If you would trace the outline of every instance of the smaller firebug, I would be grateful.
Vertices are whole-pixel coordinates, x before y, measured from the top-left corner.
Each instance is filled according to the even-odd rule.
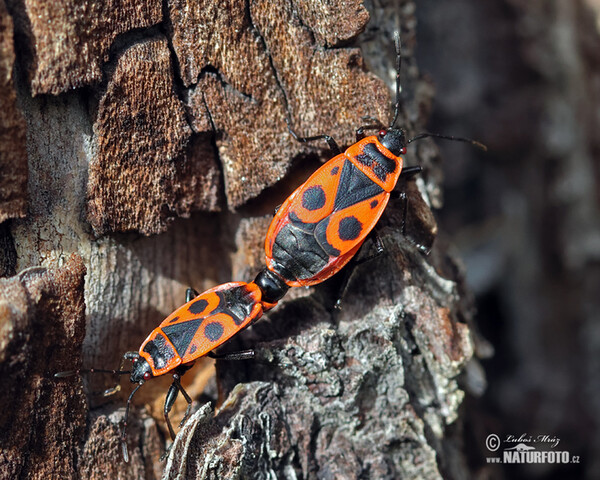
[[[164,407],[164,416],[171,438],[175,440],[175,434],[169,418],[169,413],[179,393],[183,395],[188,404],[181,426],[190,414],[192,400],[180,383],[181,376],[192,367],[197,359],[206,355],[218,357],[211,352],[226,342],[234,335],[261,317],[264,312],[274,307],[285,294],[289,287],[270,271],[263,269],[252,283],[232,282],[214,287],[199,295],[191,289],[187,291],[185,304],[173,312],[156,328],[152,331],[137,351],[125,352],[120,370],[91,369],[56,373],[55,377],[61,378],[84,372],[96,373],[129,374],[131,382],[136,384],[127,401],[123,428],[121,438],[123,456],[126,462],[129,458],[126,441],[126,429],[130,405],[135,394],[144,383],[152,378],[172,373],[173,381],[166,395]],[[230,360],[253,358],[254,352],[250,350],[221,356]],[[123,365],[126,360],[132,361],[132,370],[123,370]],[[106,390],[105,396],[116,392],[117,388]]]

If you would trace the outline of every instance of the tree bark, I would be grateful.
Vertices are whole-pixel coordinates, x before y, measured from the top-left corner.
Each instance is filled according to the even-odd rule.
[[[402,235],[403,202],[391,202],[377,230],[387,249],[381,257],[345,270],[332,280],[310,289],[295,289],[260,323],[238,335],[226,349],[256,348],[258,360],[241,364],[218,362],[215,377],[211,361],[203,360],[183,378],[197,408],[178,436],[165,464],[159,461],[165,437],[161,406],[169,378],[148,381],[137,397],[128,426],[129,464],[121,458],[119,440],[129,382],[123,378],[121,398],[110,402],[97,393],[115,383],[109,375],[54,379],[52,373],[81,367],[116,368],[124,351],[135,350],[164,317],[182,303],[187,285],[200,290],[231,280],[251,280],[264,264],[264,237],[273,209],[330,154],[323,144],[300,144],[287,132],[286,119],[301,136],[329,133],[343,146],[353,143],[355,130],[367,116],[389,123],[395,57],[392,32],[401,25],[403,58],[401,123],[411,135],[423,129],[433,97],[429,83],[421,79],[415,61],[415,4],[410,1],[377,3],[368,13],[361,2],[271,1],[112,2],[99,8],[95,2],[54,2],[6,0],[14,30],[17,65],[9,91],[17,100],[15,112],[3,112],[15,125],[24,116],[28,167],[27,216],[4,224],[6,274],[26,271],[2,281],[1,381],[5,392],[0,478],[347,478],[463,478],[469,475],[460,434],[460,408],[466,383],[482,382],[472,356],[472,300],[463,283],[463,272],[444,241],[435,240],[438,229],[430,209],[441,207],[440,163],[436,147],[427,139],[412,148],[407,163],[424,167],[424,175],[403,185],[409,199],[406,235]],[[343,275],[351,275],[338,312],[334,307]],[[0,163],[22,177],[24,169],[3,154]],[[369,241],[359,256],[369,255]]]

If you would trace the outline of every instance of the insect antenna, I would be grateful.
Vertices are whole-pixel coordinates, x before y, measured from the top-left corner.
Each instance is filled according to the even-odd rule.
[[[81,369],[66,371],[59,372],[54,374],[54,378],[63,378],[80,374],[85,373],[108,373],[118,375],[129,374],[132,372],[128,370],[102,369],[91,368],[89,369]]]
[[[468,143],[484,151],[487,151],[487,146],[482,143],[468,138],[460,137],[438,134],[437,133],[423,132],[408,140],[407,143],[411,143],[412,142],[423,138],[432,137]]]
[[[396,54],[396,79],[395,83],[396,89],[395,93],[394,116],[389,128],[394,128],[399,115],[400,107],[400,99],[401,83],[400,78],[401,62],[402,58],[401,53],[401,49],[400,32],[396,31],[394,34],[394,39]]]
[[[399,116],[400,108],[400,99],[401,83],[400,76],[402,56],[401,53],[401,43],[399,31],[396,31],[394,35],[396,54],[396,91],[395,93],[396,97],[394,107],[394,115],[393,120],[389,128],[394,128]],[[410,143],[416,140],[428,137],[433,137],[450,140],[465,142],[470,144],[484,151],[487,151],[487,146],[477,141],[467,138],[437,134],[438,133],[422,132],[406,142]]]
[[[126,352],[122,358],[118,369],[99,369],[97,368],[81,369],[59,372],[53,375],[56,378],[63,378],[83,373],[106,373],[116,375],[122,375],[131,374],[132,370],[123,370],[125,360],[133,358],[133,356],[137,355],[137,352]],[[95,392],[96,394],[100,393],[106,397],[114,394],[120,390],[120,385],[118,382],[115,386],[107,389],[102,392]]]

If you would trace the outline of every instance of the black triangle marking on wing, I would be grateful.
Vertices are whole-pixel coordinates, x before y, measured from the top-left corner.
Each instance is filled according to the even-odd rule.
[[[338,211],[384,192],[382,188],[374,182],[347,159],[344,163],[336,197],[334,204],[334,210]]]
[[[183,357],[194,336],[204,319],[205,318],[199,318],[193,320],[163,327],[162,330],[174,346],[179,356]]]

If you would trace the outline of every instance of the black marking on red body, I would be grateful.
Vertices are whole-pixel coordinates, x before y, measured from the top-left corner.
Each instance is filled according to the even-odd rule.
[[[321,208],[325,205],[326,201],[326,194],[321,185],[315,185],[310,187],[303,192],[302,199],[302,206],[307,210],[312,211],[317,210]]]
[[[332,176],[338,175],[336,174],[339,172],[339,168],[340,167],[336,166],[330,171],[332,172],[330,172]]]
[[[216,342],[223,336],[224,330],[223,325],[219,322],[214,321],[209,323],[205,326],[204,333],[207,339],[212,342]]]
[[[194,343],[190,349],[190,355],[193,355],[197,350],[197,345],[195,344]]]
[[[370,168],[380,180],[385,181],[388,175],[394,172],[397,167],[397,163],[393,160],[388,158],[379,151],[374,143],[366,143],[363,148],[363,153],[355,156],[356,160]]]
[[[178,323],[178,324],[166,326],[162,328],[163,331],[175,348],[179,356],[183,356],[187,350],[195,335],[204,319],[205,318],[198,318],[193,320]]]
[[[347,241],[349,240],[353,240],[359,237],[362,231],[362,224],[356,217],[352,216],[348,216],[341,220],[338,226],[338,234],[341,240]]]
[[[374,200],[370,202],[370,206],[373,210],[378,204],[378,200]]]
[[[203,312],[206,308],[208,305],[208,301],[204,299],[199,299],[194,302],[188,307],[188,311],[193,314],[199,314]]]
[[[166,341],[165,337],[158,333],[155,338],[147,343],[144,347],[143,351],[149,354],[153,361],[155,370],[159,370],[165,367],[172,358],[176,355],[171,346]]]
[[[245,286],[239,286],[229,289],[223,290],[216,292],[220,300],[219,305],[216,310],[223,313],[230,315],[237,326],[241,325],[252,313],[253,308],[256,303],[251,291]]]
[[[272,248],[272,257],[274,261],[273,270],[287,280],[291,281],[302,279],[310,278],[323,269],[329,260],[329,256],[323,249],[315,239],[314,230],[315,224],[302,224],[288,223],[279,231]],[[310,227],[308,232],[300,227]]]
[[[314,230],[317,223],[304,222],[298,217],[294,211],[290,211],[288,217],[295,228],[299,230],[308,234],[313,234]]]
[[[179,320],[179,316],[176,316],[170,320],[169,323],[173,323]]]
[[[290,223],[285,224],[277,234],[272,246],[273,270],[289,281],[309,279],[320,273],[327,265],[331,257],[340,257],[341,251],[330,244],[327,238],[327,229],[330,223],[330,215],[316,223],[304,223],[293,210],[289,210],[288,215]],[[346,160],[341,168],[340,179],[332,213],[337,212],[382,193],[384,190],[374,182],[350,161]],[[362,229],[362,224],[347,220],[338,231],[342,240],[358,238]]]
[[[339,211],[370,198],[378,195],[384,191],[380,186],[375,183],[348,159],[344,163],[336,196],[333,211]]]
[[[219,298],[219,304],[209,313],[203,316],[163,327],[162,331],[174,346],[179,356],[184,356],[199,329],[207,318],[218,313],[223,313],[229,315],[236,325],[240,325],[249,317],[256,302],[251,291],[243,285],[214,292]],[[214,321],[205,325],[205,334],[210,341],[216,341],[222,336],[223,326],[218,322]],[[192,311],[192,307],[197,306],[195,310],[204,311],[208,305],[207,300],[201,299],[193,303],[188,310]],[[195,344],[190,349],[190,355],[198,349]],[[220,327],[222,333],[218,333]]]
[[[329,226],[330,221],[330,217],[328,217],[317,224],[316,229],[315,227],[314,237],[323,251],[329,256],[335,257],[339,256],[341,252],[330,244],[327,239],[327,230]]]

